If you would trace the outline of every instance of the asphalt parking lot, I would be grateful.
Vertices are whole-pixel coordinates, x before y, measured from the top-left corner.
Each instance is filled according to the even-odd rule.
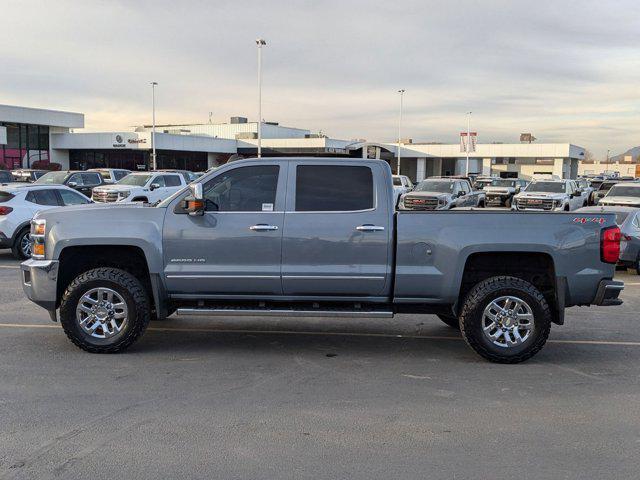
[[[532,361],[514,366],[489,364],[474,354],[454,331],[432,316],[402,316],[389,320],[235,318],[223,319],[177,318],[153,323],[142,340],[123,355],[90,355],[75,348],[43,310],[27,301],[20,287],[18,264],[7,251],[0,251],[0,437],[0,479],[65,478],[175,478],[274,479],[327,478],[532,479],[637,478],[640,459],[640,328],[640,276],[618,271],[626,284],[623,307],[569,309],[565,326],[553,328],[550,343]]]

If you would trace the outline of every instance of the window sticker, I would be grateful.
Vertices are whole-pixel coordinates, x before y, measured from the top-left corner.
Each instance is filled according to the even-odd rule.
[[[272,211],[274,210],[274,206],[273,203],[262,203],[262,211]]]

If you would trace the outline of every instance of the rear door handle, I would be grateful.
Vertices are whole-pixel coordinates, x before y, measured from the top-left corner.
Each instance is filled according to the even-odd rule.
[[[274,225],[261,224],[257,224],[257,225],[250,226],[249,229],[253,231],[274,231],[278,230],[278,226]]]
[[[378,226],[370,224],[364,224],[366,225],[361,225],[356,227],[356,230],[365,232],[369,232],[384,231],[386,227],[380,226]]]

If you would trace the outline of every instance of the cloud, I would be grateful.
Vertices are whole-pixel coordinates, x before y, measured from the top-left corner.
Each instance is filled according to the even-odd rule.
[[[158,81],[158,121],[167,123],[206,121],[211,110],[214,120],[223,121],[232,115],[256,116],[256,37],[263,36],[268,43],[264,50],[263,115],[269,120],[322,131],[338,138],[366,138],[392,142],[397,133],[398,88],[406,88],[403,135],[419,140],[455,142],[459,131],[465,127],[465,112],[472,109],[474,126],[483,141],[516,141],[520,132],[531,131],[542,141],[571,141],[591,149],[600,156],[608,149],[618,152],[637,144],[638,105],[636,84],[640,69],[638,41],[640,4],[632,0],[612,2],[580,1],[343,1],[172,1],[104,2],[88,1],[11,1],[3,3],[4,39],[0,46],[3,69],[0,84],[4,103],[84,111],[89,129],[119,129],[150,120],[150,80]]]

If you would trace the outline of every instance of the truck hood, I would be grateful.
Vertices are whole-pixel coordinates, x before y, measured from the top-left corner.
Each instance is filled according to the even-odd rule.
[[[419,192],[413,191],[406,194],[405,198],[430,198],[434,197],[443,198],[450,198],[451,194],[444,193],[440,192],[418,191]]]
[[[517,198],[528,198],[547,199],[560,200],[564,199],[566,194],[562,193],[537,192],[524,192],[516,195]]]
[[[136,189],[143,188],[143,187],[131,185],[112,184],[110,185],[104,185],[94,188],[94,191],[100,192],[104,192],[131,191]]]
[[[599,201],[599,205],[620,205],[622,206],[627,205],[631,206],[640,205],[640,197],[624,196],[606,196]]]
[[[500,194],[511,194],[515,192],[515,188],[511,187],[510,187],[488,186],[483,189],[487,194],[491,193]]]

